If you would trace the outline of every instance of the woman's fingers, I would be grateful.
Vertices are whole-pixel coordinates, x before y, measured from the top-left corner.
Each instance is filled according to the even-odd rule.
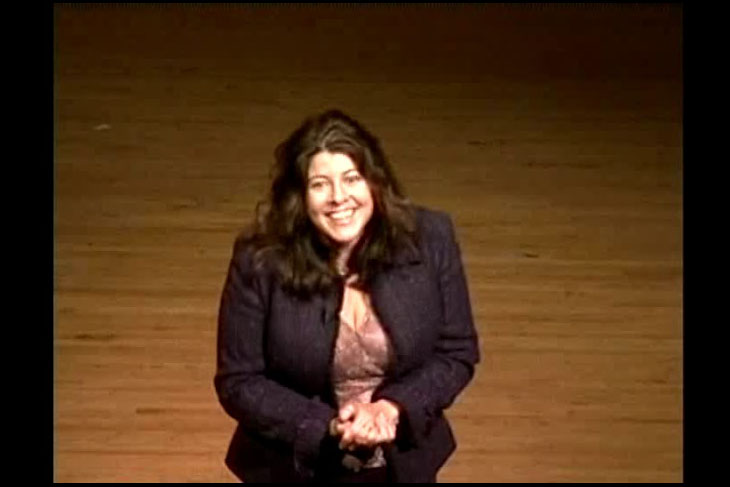
[[[339,429],[342,433],[340,444],[340,448],[347,448],[352,449],[357,445],[361,445],[364,443],[363,439],[367,433],[366,429],[367,425],[361,420],[351,421],[340,424]]]
[[[395,423],[389,419],[388,415],[379,404],[372,404],[350,403],[339,410],[338,417],[337,431],[341,434],[340,449],[353,449],[357,446],[372,446],[394,440],[396,431]]]
[[[364,444],[368,446],[372,446],[378,443],[377,438],[378,440],[378,432],[374,431],[375,430],[370,430],[366,435],[365,439],[364,440]]]
[[[345,431],[342,436],[340,443],[340,447],[343,448],[353,449],[357,446],[371,446],[377,438],[377,432],[371,426],[364,424],[349,423]]]
[[[377,423],[379,435],[378,440],[380,442],[389,442],[395,440],[395,428],[392,422],[391,422],[383,415],[377,415]]]
[[[344,430],[340,440],[339,445],[340,449],[352,449],[350,448],[353,444],[353,433],[351,429],[351,424],[344,425]]]

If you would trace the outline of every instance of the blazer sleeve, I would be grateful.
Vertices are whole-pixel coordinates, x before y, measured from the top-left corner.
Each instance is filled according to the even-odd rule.
[[[441,214],[436,217],[435,231],[429,238],[433,240],[426,252],[431,260],[439,285],[442,303],[443,317],[433,353],[422,365],[411,370],[404,375],[387,382],[374,396],[372,400],[389,399],[400,406],[401,416],[397,440],[418,446],[430,430],[434,420],[442,415],[442,411],[451,405],[456,397],[473,377],[475,364],[479,361],[478,339],[474,325],[465,275],[453,226],[448,215]]]
[[[264,352],[265,329],[270,303],[267,289],[271,282],[271,274],[254,270],[251,251],[236,249],[231,260],[221,299],[218,321],[217,352],[217,367],[214,383],[219,400],[225,411],[248,430],[252,430],[266,438],[279,441],[292,448],[295,469],[304,476],[311,476],[319,457],[322,444],[328,437],[328,423],[336,413],[334,409],[317,398],[309,398],[267,377],[267,367]]]

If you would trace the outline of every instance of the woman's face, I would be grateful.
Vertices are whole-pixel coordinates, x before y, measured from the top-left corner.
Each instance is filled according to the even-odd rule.
[[[312,157],[309,167],[306,194],[307,211],[310,219],[320,232],[343,246],[349,247],[354,246],[362,235],[366,226],[373,214],[373,203],[372,194],[366,180],[359,172],[354,162],[348,155],[323,151]]]

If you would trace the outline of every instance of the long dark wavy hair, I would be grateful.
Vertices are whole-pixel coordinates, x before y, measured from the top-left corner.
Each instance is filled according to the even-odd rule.
[[[348,265],[349,271],[358,274],[357,284],[366,290],[376,272],[392,265],[395,253],[404,247],[417,247],[413,207],[404,195],[377,138],[356,120],[341,111],[332,109],[308,118],[275,149],[275,162],[271,176],[272,182],[267,199],[257,204],[254,222],[240,235],[239,244],[253,245],[255,266],[260,267],[267,262],[273,264],[287,289],[299,295],[310,296],[314,293],[326,291],[340,278],[335,267],[337,245],[317,230],[307,214],[306,193],[309,165],[313,156],[322,151],[349,155],[368,184],[374,201],[373,216],[367,224],[364,233],[351,253]]]

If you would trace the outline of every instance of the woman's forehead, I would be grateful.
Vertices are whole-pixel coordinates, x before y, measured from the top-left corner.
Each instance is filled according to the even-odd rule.
[[[309,166],[308,173],[309,177],[320,176],[330,176],[344,173],[353,169],[357,170],[357,166],[349,155],[342,153],[333,153],[325,151],[315,154],[312,158]]]

